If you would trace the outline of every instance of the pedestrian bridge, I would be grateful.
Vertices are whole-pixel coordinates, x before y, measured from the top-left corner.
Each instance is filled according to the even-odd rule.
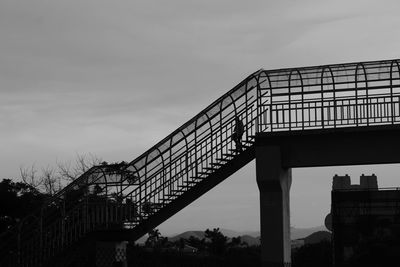
[[[256,141],[259,136],[278,138],[282,136],[301,136],[307,133],[331,134],[338,130],[356,134],[362,129],[389,129],[400,123],[400,60],[377,61],[270,70],[258,70],[144,153],[129,163],[106,164],[93,167],[46,202],[43,206],[0,237],[0,266],[72,266],[78,252],[83,250],[85,240],[92,239],[108,241],[136,240],[192,202],[254,159],[256,155]],[[242,141],[243,150],[238,150],[232,139],[236,117],[240,118],[244,126]]]

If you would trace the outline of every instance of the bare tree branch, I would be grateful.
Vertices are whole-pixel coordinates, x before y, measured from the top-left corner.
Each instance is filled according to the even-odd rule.
[[[41,178],[43,182],[43,186],[45,191],[45,193],[52,195],[56,193],[56,192],[62,188],[57,187],[60,183],[59,182],[60,177],[55,176],[55,171],[53,167],[47,166],[46,168],[42,168],[42,174]]]
[[[63,188],[67,184],[73,181],[84,173],[92,167],[96,165],[100,165],[102,160],[92,154],[84,155],[86,154],[78,154],[72,167],[71,161],[67,162],[56,162],[56,167],[52,167],[48,166],[42,169],[39,175],[34,163],[31,167],[20,167],[20,173],[22,181],[27,184],[38,190],[47,194],[54,194]]]
[[[96,165],[100,165],[102,159],[92,154],[85,155],[87,154],[77,154],[76,158],[75,159],[75,163],[73,167],[70,165],[72,165],[70,161],[68,162],[57,162],[58,172],[59,174],[65,181],[70,182],[74,180],[80,176],[92,167]]]
[[[22,181],[26,184],[31,186],[36,189],[40,191],[40,187],[42,184],[42,180],[36,175],[37,173],[36,169],[34,164],[30,167],[25,167],[21,166],[20,169],[20,174]]]

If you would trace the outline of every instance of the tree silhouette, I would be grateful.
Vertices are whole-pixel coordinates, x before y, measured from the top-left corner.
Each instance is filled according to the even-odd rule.
[[[221,255],[226,251],[227,247],[227,242],[228,238],[221,233],[219,229],[220,228],[214,228],[212,231],[208,229],[205,232],[205,238],[211,241],[208,243],[208,247],[210,252],[216,255]]]
[[[196,248],[200,251],[204,251],[206,248],[206,242],[205,238],[200,239],[194,236],[190,236],[188,240],[187,241],[188,245],[189,245]]]
[[[155,247],[159,240],[161,236],[161,234],[158,229],[153,229],[148,233],[148,237],[145,243],[146,246],[151,247]]]
[[[3,179],[0,183],[0,233],[8,229],[30,213],[38,208],[43,202],[47,195],[40,193],[38,190],[31,186],[22,182],[14,182],[9,179]]]
[[[43,192],[50,195],[54,194],[63,188],[67,184],[73,181],[87,171],[92,167],[96,165],[100,165],[101,159],[91,154],[88,155],[84,154],[77,154],[75,161],[71,165],[71,162],[57,162],[55,167],[48,166],[41,168],[39,172],[34,164],[29,167],[20,166],[20,177],[24,183],[34,188],[38,191]]]

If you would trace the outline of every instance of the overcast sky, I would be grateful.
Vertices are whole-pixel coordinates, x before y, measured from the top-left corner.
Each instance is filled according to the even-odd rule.
[[[334,1],[314,0],[213,1],[207,0],[131,1],[75,0],[64,1],[44,0],[0,0],[0,167],[2,178],[18,177],[20,166],[35,164],[39,166],[55,165],[56,160],[72,160],[77,153],[92,153],[108,161],[130,161],[192,117],[251,73],[261,68],[267,69],[359,61],[399,58],[400,52],[400,1],[338,0]],[[208,227],[221,227],[236,230],[256,230],[259,226],[258,195],[253,162],[161,226],[161,232],[172,233],[187,229],[204,229]],[[360,174],[377,173],[381,186],[397,186],[398,165],[361,167],[301,169],[294,171],[292,190],[292,225],[299,227],[322,225],[325,214],[329,212],[331,179],[334,174],[351,174],[356,183]]]

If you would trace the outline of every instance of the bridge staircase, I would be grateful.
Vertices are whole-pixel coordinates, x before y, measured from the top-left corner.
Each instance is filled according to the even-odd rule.
[[[38,210],[25,218],[14,227],[0,236],[0,266],[34,267],[39,266],[59,266],[68,259],[72,263],[75,257],[86,257],[80,253],[90,247],[92,241],[132,241],[136,240],[192,202],[254,159],[256,135],[261,133],[280,134],[310,130],[333,130],[345,127],[364,127],[400,124],[400,73],[399,60],[387,60],[311,67],[273,70],[259,70],[249,76],[190,120],[133,161],[95,166],[53,196]],[[232,139],[236,125],[235,118],[240,119],[244,126],[244,133],[241,139],[243,149],[239,151]]]

